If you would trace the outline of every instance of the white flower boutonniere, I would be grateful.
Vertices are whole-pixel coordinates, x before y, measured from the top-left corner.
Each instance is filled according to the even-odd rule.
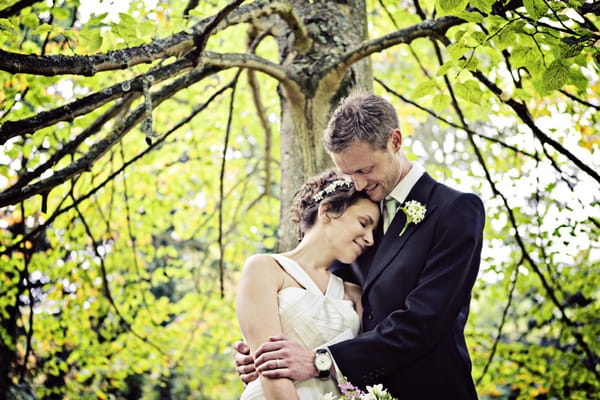
[[[427,210],[426,206],[415,200],[411,200],[406,202],[404,206],[400,208],[406,214],[406,222],[403,228],[398,236],[400,237],[405,231],[410,223],[416,224],[421,222],[424,218]]]

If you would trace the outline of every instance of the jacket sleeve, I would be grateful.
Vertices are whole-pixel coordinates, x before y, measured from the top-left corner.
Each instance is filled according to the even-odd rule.
[[[472,194],[462,194],[447,204],[442,204],[427,228],[432,230],[432,244],[423,250],[428,252],[418,276],[417,283],[404,300],[399,299],[396,307],[371,330],[355,338],[330,346],[331,353],[342,373],[354,384],[362,387],[379,383],[389,378],[396,371],[407,366],[431,352],[444,335],[449,335],[459,322],[461,333],[468,309],[472,288],[478,274],[485,218],[483,205],[479,197]],[[393,295],[394,282],[385,282],[386,296]],[[411,243],[412,236],[405,246],[418,245]],[[375,285],[372,290],[384,290]],[[386,268],[394,268],[393,264]]]

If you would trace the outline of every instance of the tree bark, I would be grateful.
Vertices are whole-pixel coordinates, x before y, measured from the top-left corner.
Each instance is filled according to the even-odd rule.
[[[327,66],[331,61],[337,59],[349,48],[357,45],[368,38],[365,0],[353,0],[345,2],[307,2],[303,0],[291,1],[297,13],[305,24],[314,44],[306,54],[295,54],[289,39],[292,35],[289,29],[284,30],[285,34],[279,37],[281,63],[290,66],[296,73],[294,86],[282,81],[279,92],[281,107],[281,199],[279,239],[278,247],[281,252],[294,247],[297,243],[296,232],[290,220],[289,209],[295,193],[306,179],[324,169],[333,165],[322,144],[322,134],[331,113],[341,98],[346,96],[355,87],[371,88],[372,80],[370,60],[366,58],[348,69],[332,70],[319,69],[319,65]]]

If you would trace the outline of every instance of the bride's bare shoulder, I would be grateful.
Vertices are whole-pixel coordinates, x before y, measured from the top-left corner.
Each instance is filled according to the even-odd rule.
[[[271,255],[267,254],[254,254],[246,259],[244,266],[244,270],[248,270],[248,272],[258,272],[271,273],[275,270],[280,270],[279,266],[275,260]]]

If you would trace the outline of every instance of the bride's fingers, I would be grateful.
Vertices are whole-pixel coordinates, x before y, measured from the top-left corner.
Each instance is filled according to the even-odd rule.
[[[250,374],[256,371],[256,370],[253,364],[249,365],[242,365],[236,366],[236,370],[239,376],[240,375]]]
[[[244,384],[247,384],[254,380],[258,378],[258,374],[256,371],[252,371],[254,372],[248,374],[244,374],[240,375],[240,378]]]
[[[234,354],[239,353],[244,355],[248,355],[250,354],[250,350],[247,344],[241,340],[239,340],[234,343]]]
[[[253,357],[251,356],[247,356],[239,354],[236,354],[234,357],[235,365],[237,366],[241,366],[252,365],[254,361]]]

